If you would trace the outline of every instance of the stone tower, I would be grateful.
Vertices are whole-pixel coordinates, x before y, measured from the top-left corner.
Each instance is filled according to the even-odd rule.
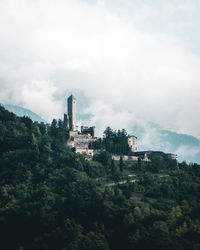
[[[76,100],[73,96],[72,94],[69,98],[68,96],[67,102],[68,106],[68,114],[64,114],[64,125],[72,131],[77,131],[76,120]]]

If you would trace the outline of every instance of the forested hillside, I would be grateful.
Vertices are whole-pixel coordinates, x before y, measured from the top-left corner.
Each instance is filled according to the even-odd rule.
[[[196,164],[187,165],[185,162],[177,164],[164,162],[158,159],[149,163],[135,162],[112,161],[109,153],[104,151],[92,160],[88,160],[87,156],[75,154],[65,147],[65,143],[69,133],[63,126],[62,121],[53,120],[51,125],[33,122],[27,117],[20,118],[9,112],[0,106],[0,225],[1,249],[22,250],[109,250],[150,249],[154,250],[161,249],[179,250],[183,249],[194,250],[200,249],[200,166]]]
[[[32,121],[35,121],[42,122],[46,123],[47,122],[43,119],[37,114],[28,109],[22,108],[24,107],[8,104],[2,104],[3,107],[9,111],[12,112],[18,116],[26,116],[32,119]]]
[[[89,147],[92,149],[97,149],[97,150],[101,149],[105,150],[110,153],[120,155],[132,155],[132,152],[130,147],[129,147],[127,139],[128,135],[128,134],[125,129],[120,130],[116,131],[109,127],[108,126],[105,130],[103,135],[103,139],[100,139],[96,141],[90,143]]]

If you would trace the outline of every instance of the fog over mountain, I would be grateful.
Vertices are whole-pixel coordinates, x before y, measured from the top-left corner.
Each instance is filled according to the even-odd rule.
[[[200,121],[199,117],[200,109],[200,83],[200,58],[199,39],[200,35],[199,24],[200,3],[196,0],[170,0],[166,1],[126,0],[109,1],[99,0],[59,0],[28,0],[0,0],[0,103],[17,105],[33,111],[49,122],[54,118],[61,118],[66,108],[66,97],[73,93],[81,105],[79,111],[81,115],[79,124],[85,115],[89,115],[88,125],[97,125],[100,135],[108,124],[115,129],[124,128],[132,132],[131,128],[136,126],[143,129],[142,137],[133,131],[138,137],[138,142],[148,148],[156,145],[169,151],[174,151],[173,147],[161,138],[168,138],[173,136],[160,131],[171,131],[176,134],[188,134],[200,139]],[[177,146],[175,151],[181,155],[185,154],[189,160],[199,154],[200,149],[197,143],[192,147],[186,143]],[[160,129],[150,126],[149,121],[159,125]],[[173,137],[173,141],[180,139]]]
[[[166,130],[163,126],[156,123],[152,121],[148,121],[142,117],[134,117],[133,113],[121,110],[122,109],[114,110],[106,108],[102,103],[102,109],[97,109],[98,106],[92,106],[90,102],[84,95],[81,91],[75,90],[70,90],[66,93],[74,92],[77,99],[77,114],[78,122],[79,126],[83,125],[96,126],[98,136],[102,136],[103,132],[107,126],[111,126],[115,130],[125,128],[129,134],[137,136],[138,140],[138,150],[142,151],[145,150],[155,150],[178,154],[178,160],[180,161],[195,162],[200,163],[200,141],[198,138],[188,134],[178,133],[172,130]],[[63,104],[65,108],[65,112],[67,112],[66,97]]]
[[[180,161],[195,162],[200,163],[200,140],[190,135],[184,134],[180,134],[167,130],[163,129],[155,123],[149,122],[145,124],[134,123],[134,120],[132,125],[126,129],[129,134],[137,136],[138,140],[138,151],[149,150],[154,150],[167,152],[172,153],[177,153],[179,162]],[[96,125],[97,135],[101,137],[106,126],[102,127],[103,121],[93,124],[94,118],[91,114],[84,112],[85,104],[88,103],[82,96],[81,98],[81,93],[77,91],[74,91],[77,95],[79,97],[77,101],[77,121],[79,125],[79,130],[81,125]],[[12,105],[3,105],[6,109],[14,113],[19,116],[28,116],[34,121],[42,122],[46,123],[47,122],[38,115],[30,110],[18,106]],[[116,125],[111,127],[115,129],[120,129],[124,128]],[[65,112],[67,112],[67,108],[65,105]],[[111,126],[109,123],[107,126]],[[62,119],[64,117],[59,117]]]
[[[183,161],[200,163],[200,140],[193,136],[185,134],[181,134],[167,130],[166,130],[152,122],[136,122],[132,121],[132,125],[125,127],[128,132],[129,134],[137,136],[138,140],[137,139],[138,147],[138,151],[144,151],[149,150],[162,151],[168,153],[177,153],[179,162]],[[83,124],[84,125],[95,125],[91,121],[95,119],[90,115],[84,115],[79,114],[78,117],[78,121],[79,125]],[[103,126],[101,130],[99,126],[104,122],[100,121],[95,124],[97,128],[97,132],[99,136],[102,136],[103,130]],[[117,126],[113,124],[112,128],[116,129],[120,129],[125,128],[122,126],[117,127]]]
[[[47,123],[47,122],[38,115],[35,113],[29,110],[19,106],[8,104],[0,104],[3,106],[8,110],[11,112],[12,112],[18,116],[23,117],[21,116],[25,116],[28,117],[32,119],[32,121],[35,121]]]

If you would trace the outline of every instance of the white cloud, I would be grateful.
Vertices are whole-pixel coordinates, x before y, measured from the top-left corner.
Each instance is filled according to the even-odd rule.
[[[138,120],[149,120],[161,124],[164,128],[168,128],[200,137],[199,129],[200,125],[200,120],[196,114],[200,111],[200,101],[198,95],[200,91],[199,78],[200,58],[186,50],[184,41],[163,31],[151,33],[139,29],[130,18],[125,18],[108,9],[105,3],[99,1],[91,5],[83,1],[45,0],[41,1],[35,0],[26,1],[2,0],[0,4],[0,59],[0,102],[20,104],[39,114],[45,119],[50,120],[54,117],[62,116],[63,108],[62,104],[63,100],[57,100],[69,89],[82,89],[92,105],[85,110],[93,114],[91,122],[97,123],[101,130],[108,125],[114,128],[121,127],[128,128]],[[136,8],[135,13],[149,13],[148,19],[159,14],[155,7],[144,3],[142,7]],[[133,14],[133,20],[139,18]],[[181,11],[186,10],[180,6]]]
[[[142,134],[141,133],[141,138],[138,138],[138,146],[139,150],[151,150],[153,149],[158,151],[171,152],[171,146],[170,142],[167,141],[169,140],[164,140],[163,137],[164,137],[162,132],[159,127],[153,126],[149,125],[151,124],[145,123],[143,121],[143,124],[141,123],[138,125],[143,126],[144,130]]]
[[[182,146],[177,149],[175,153],[179,156],[179,159],[185,160],[186,158],[188,162],[194,162],[194,157],[197,157],[196,162],[199,162],[200,150],[200,148],[199,147],[191,146],[185,145],[187,146]]]
[[[53,96],[56,90],[56,88],[51,82],[47,81],[45,82],[37,81],[39,82],[35,82],[29,83],[27,86],[26,83],[22,89],[21,96],[21,100],[22,98],[25,107],[32,110],[36,110],[40,111],[41,116],[46,118],[50,122],[52,118],[52,114],[55,114],[55,118],[58,118],[63,116],[62,109],[62,101],[56,100]]]

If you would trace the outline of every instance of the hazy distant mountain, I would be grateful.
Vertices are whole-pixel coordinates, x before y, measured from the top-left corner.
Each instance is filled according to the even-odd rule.
[[[193,136],[185,134],[181,134],[167,130],[162,129],[161,127],[151,122],[150,123],[143,125],[144,124],[134,125],[128,131],[131,135],[135,135],[138,139],[137,138],[138,151],[153,150],[158,151],[162,151],[168,153],[174,153],[178,155],[178,161],[182,162],[183,161],[200,163],[200,140]],[[85,122],[85,125],[91,119],[90,115],[86,114],[82,115],[78,113],[78,120],[81,120]],[[95,125],[98,130],[98,123]]]
[[[42,122],[47,123],[47,122],[38,115],[35,113],[27,109],[23,108],[19,106],[14,105],[2,104],[1,105],[3,106],[8,110],[11,112],[15,113],[18,116],[26,116],[30,118],[34,121]]]
[[[178,160],[181,161],[193,162],[200,163],[200,140],[191,135],[183,134],[176,133],[168,130],[164,130],[157,125],[149,122],[148,126],[133,126],[131,132],[138,137],[138,149],[139,151],[146,150],[156,150],[163,151],[167,153],[176,153],[178,156]]]
[[[139,125],[133,125],[131,130],[129,132],[138,137],[138,151],[147,150],[156,150],[163,151],[167,153],[177,153],[179,161],[195,162],[200,163],[200,140],[192,136],[185,134],[179,134],[168,130],[164,130],[155,124],[150,122],[147,126]],[[14,113],[19,116],[28,116],[34,121],[42,122],[46,123],[47,122],[35,113],[27,109],[14,105],[2,104],[6,109]],[[81,120],[87,122],[91,118],[89,114],[82,114],[80,111],[77,115],[78,120]],[[98,124],[94,125],[98,128]]]
[[[144,125],[142,124],[133,125],[131,129],[127,130],[131,134],[137,136],[138,151],[152,150],[161,151],[168,153],[174,153],[178,155],[178,161],[182,162],[183,161],[200,163],[200,140],[193,136],[185,134],[181,134],[167,130],[162,129],[159,125],[150,122]],[[77,113],[78,120],[82,120],[86,125],[91,118],[90,114],[83,114]],[[98,123],[95,125],[98,130]]]

